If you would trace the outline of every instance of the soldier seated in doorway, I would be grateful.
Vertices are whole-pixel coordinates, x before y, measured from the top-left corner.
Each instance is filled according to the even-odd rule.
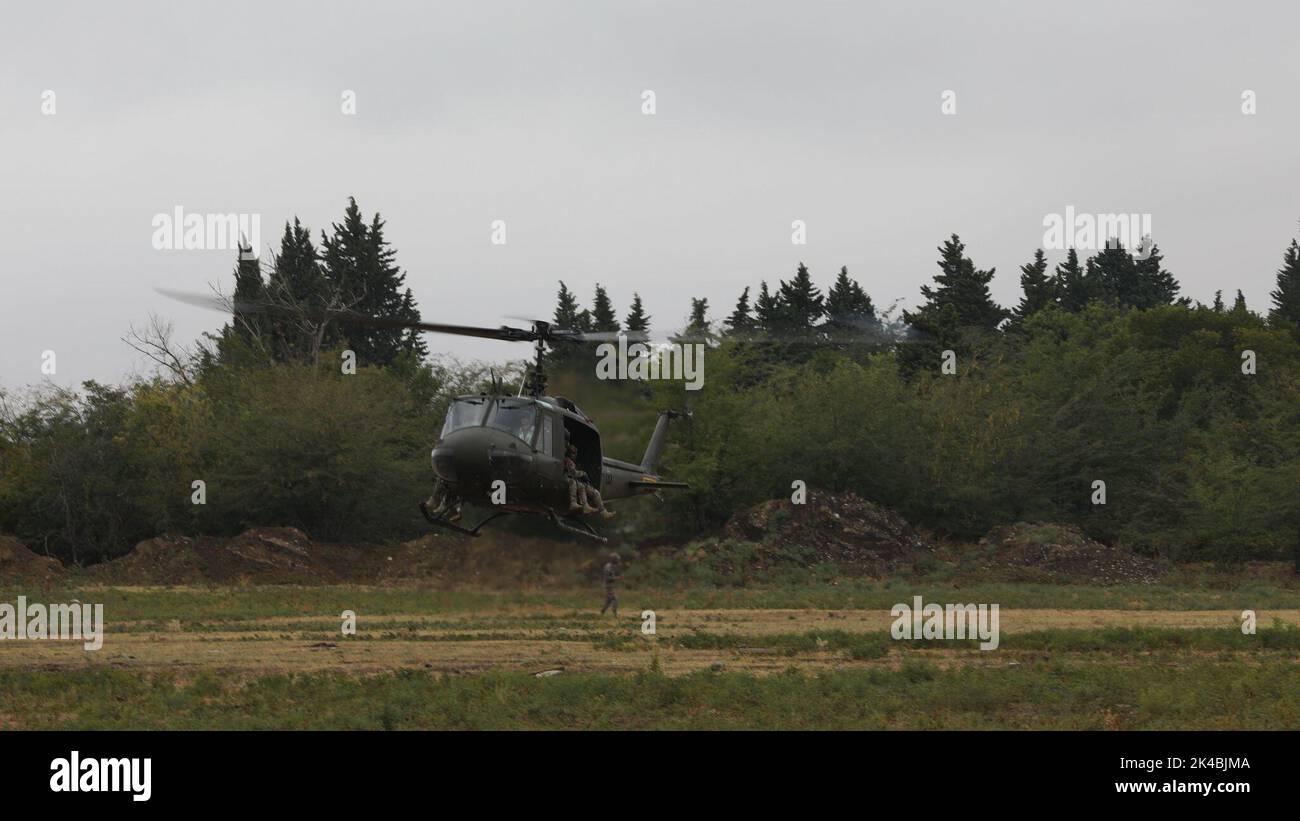
[[[585,473],[579,470],[576,463],[577,451],[575,445],[569,444],[564,462],[564,471],[568,485],[569,495],[569,513],[590,513],[596,510],[587,503]]]
[[[599,511],[602,517],[607,520],[616,514],[607,508],[598,489],[590,480],[586,472],[577,467],[576,459],[578,454],[576,447],[570,444],[565,462],[565,473],[569,480],[570,500],[570,512],[590,513]]]

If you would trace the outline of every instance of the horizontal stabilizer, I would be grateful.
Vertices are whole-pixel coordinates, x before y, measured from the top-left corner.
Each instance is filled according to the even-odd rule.
[[[680,489],[689,488],[689,484],[682,482],[678,482],[662,481],[647,479],[637,480],[629,481],[629,486],[635,488],[664,489]]]

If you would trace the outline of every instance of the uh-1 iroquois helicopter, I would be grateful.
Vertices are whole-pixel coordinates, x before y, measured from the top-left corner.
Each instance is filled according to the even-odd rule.
[[[528,320],[531,328],[462,326],[365,315],[352,312],[232,301],[159,289],[164,295],[184,302],[241,314],[271,314],[392,329],[406,329],[535,344],[534,359],[517,394],[509,394],[494,377],[491,392],[453,397],[431,455],[436,493],[418,505],[430,524],[469,536],[477,536],[486,523],[509,514],[544,516],[559,528],[586,538],[607,541],[584,518],[598,509],[572,504],[573,482],[585,480],[597,499],[612,500],[689,487],[684,483],[661,480],[655,471],[666,442],[669,421],[682,413],[671,410],[661,411],[640,465],[603,456],[600,431],[575,403],[564,397],[547,395],[544,362],[547,347],[617,340],[619,332],[590,332],[561,328],[542,320]],[[470,528],[459,523],[461,502],[492,508],[492,512]],[[578,479],[565,465],[571,446]]]
[[[615,332],[585,332],[555,327],[547,321],[533,320],[528,330],[504,326],[494,329],[421,323],[410,325],[423,330],[535,343],[535,357],[516,396],[503,392],[499,381],[493,380],[493,392],[454,397],[431,455],[433,471],[444,495],[440,505],[434,496],[419,505],[429,523],[472,536],[491,520],[508,514],[541,515],[562,529],[602,542],[606,540],[582,518],[598,509],[571,505],[573,488],[564,466],[567,453],[601,501],[655,493],[660,489],[687,488],[686,483],[663,481],[655,471],[665,444],[669,421],[681,414],[674,410],[661,410],[640,465],[603,456],[599,429],[574,402],[564,397],[546,395],[545,347],[616,339]],[[452,522],[457,501],[491,505],[495,510],[471,529]]]

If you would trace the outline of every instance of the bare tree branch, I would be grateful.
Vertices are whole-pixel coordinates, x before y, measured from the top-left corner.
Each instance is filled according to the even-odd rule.
[[[149,323],[145,328],[137,328],[133,325],[122,340],[134,350],[153,362],[158,368],[170,374],[188,387],[193,384],[192,364],[194,360],[193,353],[172,342],[173,325],[155,313],[151,313]]]

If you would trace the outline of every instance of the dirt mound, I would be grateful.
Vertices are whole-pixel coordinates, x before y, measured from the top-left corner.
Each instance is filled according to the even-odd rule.
[[[491,585],[545,584],[561,577],[572,580],[581,562],[590,560],[590,548],[504,534],[476,539],[431,534],[402,544],[382,545],[314,542],[303,532],[293,528],[254,527],[232,538],[163,536],[141,542],[127,555],[87,568],[88,577],[104,583],[140,585],[170,585],[220,583],[265,584],[323,584],[372,583],[403,579],[421,579],[437,583]]]
[[[885,576],[912,566],[919,558],[935,554],[935,545],[895,512],[848,492],[809,491],[806,504],[794,504],[786,498],[759,504],[735,515],[725,526],[721,540],[704,545],[702,549],[719,569],[750,575],[740,564],[757,573],[793,566],[830,565],[845,575]],[[735,558],[729,566],[725,560],[728,553]]]
[[[202,581],[205,563],[199,549],[197,540],[186,537],[160,536],[138,543],[131,552],[121,557],[89,567],[86,572],[89,577],[96,580],[126,584],[188,584]]]
[[[212,582],[311,583],[342,581],[347,577],[339,571],[340,557],[329,554],[337,553],[340,546],[315,546],[305,534],[293,528],[252,528],[232,538],[161,536],[141,542],[129,553],[116,559],[88,568],[90,578],[115,583],[157,585]]]
[[[1091,540],[1077,526],[1056,524],[1021,522],[993,528],[979,543],[976,559],[979,568],[1005,581],[1096,584],[1100,585],[1157,583],[1167,570],[1162,563],[1137,555],[1122,547],[1110,546]]]
[[[236,574],[256,574],[260,579],[282,575],[319,577],[329,574],[328,563],[320,561],[324,557],[320,552],[305,533],[293,528],[254,528],[226,541],[214,557],[219,563],[215,571]]]
[[[30,550],[21,542],[12,536],[0,535],[0,584],[11,583],[45,583],[62,577],[65,571],[61,562],[54,558],[39,555]]]

